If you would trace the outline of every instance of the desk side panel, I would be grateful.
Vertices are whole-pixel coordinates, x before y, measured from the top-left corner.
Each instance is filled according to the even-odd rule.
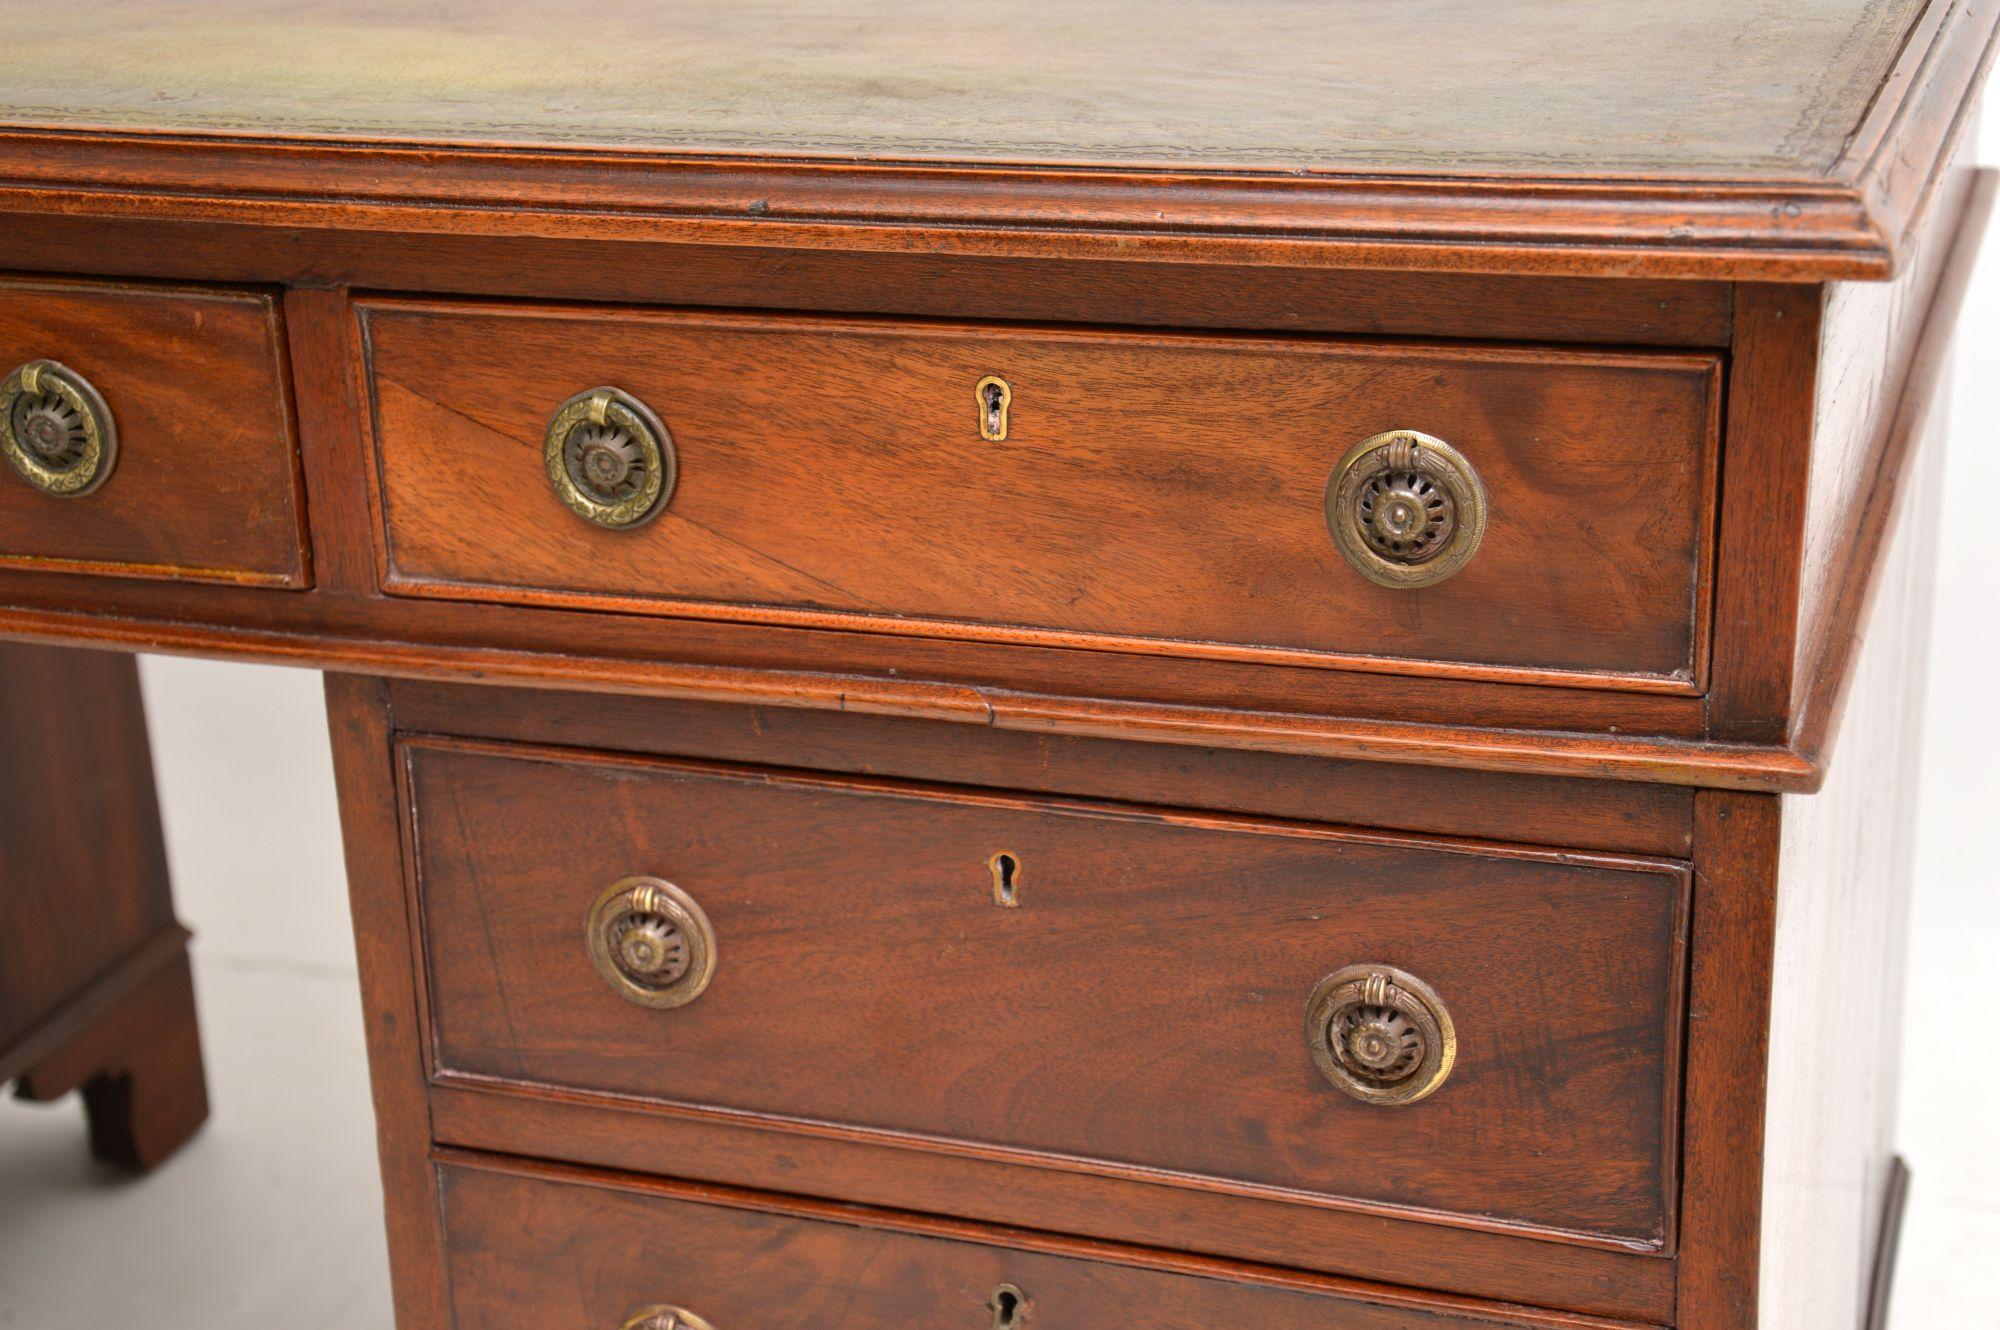
[[[1883,567],[1874,612],[1865,625],[1846,715],[1828,780],[1819,795],[1783,796],[1766,1131],[1760,1325],[1766,1330],[1862,1324],[1891,1165],[1903,1008],[1921,721],[1931,620],[1944,423],[1940,412],[1920,442]]]

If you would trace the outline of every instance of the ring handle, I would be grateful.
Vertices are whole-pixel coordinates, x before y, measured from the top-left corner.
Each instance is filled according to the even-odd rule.
[[[16,367],[0,385],[0,449],[21,479],[40,492],[59,498],[81,497],[97,489],[110,477],[118,457],[117,433],[112,413],[95,387],[81,374],[53,360],[40,359]]]
[[[1324,493],[1325,520],[1343,557],[1367,579],[1385,587],[1412,588],[1434,585],[1458,573],[1477,552],[1485,532],[1488,510],[1485,488],[1468,459],[1442,440],[1413,430],[1396,430],[1371,436],[1351,449],[1334,470]]]
[[[1418,1102],[1438,1089],[1451,1073],[1457,1050],[1456,1033],[1448,1010],[1433,989],[1412,974],[1384,964],[1364,964],[1345,967],[1321,980],[1308,1000],[1305,1035],[1315,1062],[1328,1081],[1357,1100],[1378,1105],[1400,1105]]]
[[[655,877],[633,876],[614,882],[599,895],[588,913],[585,926],[588,949],[599,973],[619,996],[640,1006],[674,1009],[699,998],[712,979],[716,962],[715,935],[710,921],[691,895],[673,883]]]
[[[574,395],[557,408],[545,431],[544,461],[548,479],[558,498],[573,512],[601,528],[620,530],[640,526],[656,517],[670,499],[677,481],[677,459],[671,436],[659,417],[639,399],[614,387],[600,386]]]

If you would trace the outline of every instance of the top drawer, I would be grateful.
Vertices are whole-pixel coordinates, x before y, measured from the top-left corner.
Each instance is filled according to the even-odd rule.
[[[0,283],[0,439],[11,455],[0,466],[0,563],[112,574],[300,587],[310,582],[301,520],[302,497],[275,303],[263,293],[207,289],[11,281]]]
[[[809,626],[1442,673],[1557,675],[1606,686],[1689,692],[1698,690],[1720,369],[1710,354],[1604,352],[822,320],[786,317],[459,306],[382,301],[363,305],[393,590],[414,594],[623,608]],[[1329,532],[1328,483],[1356,443],[1395,430],[1417,430],[1455,447],[1484,491],[1484,538],[1458,572],[1430,586],[1380,586],[1351,564]],[[609,531],[559,503],[544,463],[545,431],[564,400],[602,385],[650,406],[666,436],[675,479],[653,521]],[[1457,543],[1473,529],[1471,488],[1426,479],[1453,508]],[[1005,394],[1003,441],[981,400],[979,384]],[[645,453],[607,413],[623,458]],[[575,463],[593,441],[591,422],[578,415]],[[1394,506],[1395,476],[1370,501]]]

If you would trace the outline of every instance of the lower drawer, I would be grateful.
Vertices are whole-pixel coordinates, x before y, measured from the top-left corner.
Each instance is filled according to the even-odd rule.
[[[1399,1212],[1458,1226],[1552,1232],[1619,1250],[1660,1251],[1670,1243],[1687,872],[1676,863],[1371,834],[1307,825],[849,778],[420,738],[404,745],[435,1077],[441,1086],[614,1105],[668,1123],[730,1123],[805,1139],[863,1141],[909,1158],[975,1158],[1055,1175],[1139,1179],[1175,1190],[1258,1198],[1277,1207]],[[667,976],[659,993],[625,969]],[[805,1175],[781,1189],[819,1190]]]
[[[1367,1285],[1167,1254],[708,1188],[459,1155],[439,1166],[452,1321],[461,1330],[532,1327],[536,1330],[965,1330],[1257,1327],[1261,1330],[1464,1330],[1559,1325],[1577,1330],[1609,1323],[1504,1310],[1489,1304],[1429,1298]]]

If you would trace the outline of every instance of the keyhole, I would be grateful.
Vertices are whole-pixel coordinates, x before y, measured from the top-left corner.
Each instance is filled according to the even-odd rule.
[[[1018,857],[1011,852],[1001,851],[994,854],[988,862],[993,881],[993,892],[995,903],[1005,908],[1017,908],[1020,904],[1020,889],[1021,867]]]
[[[986,376],[975,386],[975,395],[980,408],[980,431],[982,438],[988,441],[1005,441],[1008,436],[1008,412],[1011,399],[1011,388],[1007,381],[997,376]]]
[[[994,1314],[993,1324],[994,1330],[1013,1330],[1023,1324],[1026,1299],[1025,1294],[1017,1287],[1010,1284],[1002,1284],[995,1289],[988,1303]]]

